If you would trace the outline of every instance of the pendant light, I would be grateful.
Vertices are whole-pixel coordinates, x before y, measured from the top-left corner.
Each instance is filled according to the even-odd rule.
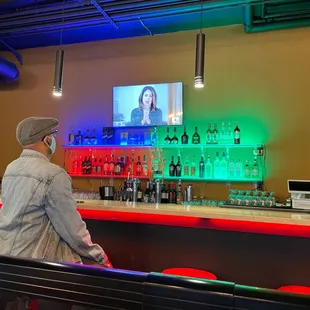
[[[55,70],[54,75],[54,80],[53,95],[57,97],[58,97],[62,96],[63,82],[64,61],[64,50],[60,49],[59,48],[56,52]]]
[[[54,78],[53,95],[57,97],[61,97],[62,96],[63,86],[63,82],[64,62],[64,52],[61,48],[56,51],[55,69],[54,74]],[[62,24],[60,42],[60,46],[62,46],[63,31],[64,17],[62,20]]]
[[[203,1],[201,1],[201,19],[200,24],[201,22],[200,28],[200,32],[196,37],[196,48],[195,69],[195,77],[194,82],[195,88],[203,88],[204,86],[204,67],[205,47],[205,35],[202,31],[202,25],[203,27],[202,21],[203,5]]]

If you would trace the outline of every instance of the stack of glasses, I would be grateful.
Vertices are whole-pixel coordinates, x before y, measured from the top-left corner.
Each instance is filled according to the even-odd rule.
[[[232,189],[234,190],[230,190],[229,199],[229,203],[233,205],[251,206],[266,207],[272,207],[276,205],[276,200],[274,194],[274,192],[260,191],[256,190],[255,191],[249,190],[236,190]]]

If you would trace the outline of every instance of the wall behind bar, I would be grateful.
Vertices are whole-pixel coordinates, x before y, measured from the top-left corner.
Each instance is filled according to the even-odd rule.
[[[62,166],[64,157],[60,145],[67,142],[67,135],[71,129],[98,127],[98,131],[112,123],[112,87],[116,85],[124,85],[173,81],[184,81],[185,122],[191,131],[196,124],[199,128],[203,139],[207,121],[239,121],[243,142],[265,142],[267,147],[267,176],[265,184],[268,190],[275,191],[283,200],[287,195],[286,182],[287,178],[308,179],[310,174],[310,167],[308,163],[310,148],[308,139],[310,132],[308,117],[310,91],[308,75],[310,71],[310,51],[310,28],[246,35],[241,26],[221,28],[207,29],[205,89],[196,90],[193,86],[195,43],[195,31],[183,32],[164,35],[65,46],[64,94],[62,98],[54,98],[51,94],[53,82],[54,60],[57,47],[41,48],[22,51],[25,65],[21,69],[21,78],[18,85],[2,85],[0,89],[1,116],[0,131],[1,154],[0,173],[3,174],[7,164],[19,155],[20,149],[15,139],[15,125],[24,117],[36,115],[57,117],[60,121],[58,148],[54,161]],[[202,189],[209,198],[226,198],[227,186],[216,184],[200,184],[196,186],[198,195]],[[74,180],[74,186],[85,189],[98,186],[98,181]]]

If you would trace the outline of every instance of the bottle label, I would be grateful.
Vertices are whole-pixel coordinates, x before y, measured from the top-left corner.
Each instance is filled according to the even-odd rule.
[[[235,136],[234,134],[235,139],[240,139],[240,133],[239,132],[235,132]]]
[[[120,165],[115,165],[115,170],[114,170],[116,174],[120,173],[121,169]]]
[[[196,172],[196,168],[195,167],[191,167],[191,176],[195,176]]]
[[[184,176],[188,176],[189,172],[189,168],[190,167],[186,166],[184,168]]]
[[[148,165],[143,165],[143,173],[146,177],[148,174]]]
[[[142,199],[142,192],[140,190],[137,194],[137,198],[140,199]]]

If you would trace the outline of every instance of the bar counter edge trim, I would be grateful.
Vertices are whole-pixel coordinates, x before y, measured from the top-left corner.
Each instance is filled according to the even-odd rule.
[[[143,224],[159,225],[192,228],[217,230],[238,232],[260,234],[297,237],[310,238],[310,226],[290,224],[262,222],[239,220],[202,218],[196,217],[175,215],[142,213],[117,211],[84,209],[77,208],[83,219],[92,220],[97,220],[123,222]]]

